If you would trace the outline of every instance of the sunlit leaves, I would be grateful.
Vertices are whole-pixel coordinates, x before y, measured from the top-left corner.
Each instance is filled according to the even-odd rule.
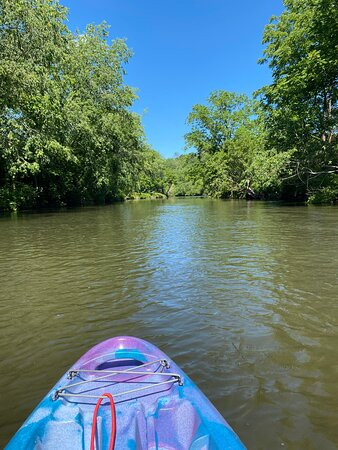
[[[231,197],[260,196],[273,193],[277,197],[281,182],[279,177],[287,172],[287,167],[290,157],[290,152],[280,158],[275,152],[266,150],[265,145],[266,137],[261,110],[258,103],[250,99],[246,96],[224,91],[216,91],[211,94],[207,101],[207,105],[195,105],[187,119],[192,129],[186,136],[187,146],[192,146],[197,150],[200,176],[203,181],[203,192],[214,197]]]
[[[269,147],[282,152],[288,152],[293,149],[292,159],[295,170],[294,177],[289,179],[293,185],[295,193],[302,190],[304,194],[313,195],[312,192],[332,182],[332,170],[338,167],[337,130],[338,41],[338,9],[336,0],[285,0],[286,10],[278,17],[274,17],[264,31],[263,42],[266,46],[263,59],[259,62],[266,62],[272,70],[273,83],[259,90],[266,113],[266,121]]]
[[[56,0],[1,0],[0,7],[0,176],[0,207],[50,204],[54,205],[100,201],[124,196],[134,189],[141,166],[142,157],[145,146],[140,118],[129,110],[136,97],[133,89],[124,84],[125,65],[131,56],[131,52],[123,40],[119,39],[109,42],[108,26],[104,23],[97,26],[89,25],[83,33],[71,33],[66,24],[67,10]],[[17,186],[28,185],[31,189],[25,189],[25,195],[17,194],[23,190]]]

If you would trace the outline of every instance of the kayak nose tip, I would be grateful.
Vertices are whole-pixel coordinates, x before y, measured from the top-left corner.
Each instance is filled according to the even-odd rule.
[[[111,348],[113,347],[117,350],[133,350],[138,351],[145,354],[150,354],[154,353],[156,354],[163,353],[159,349],[149,342],[143,339],[137,337],[131,336],[124,335],[126,336],[119,336],[109,339],[101,344],[105,345],[105,344]]]

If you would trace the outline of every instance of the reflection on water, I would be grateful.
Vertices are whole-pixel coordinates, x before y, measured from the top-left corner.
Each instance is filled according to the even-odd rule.
[[[5,443],[45,393],[80,355],[95,343],[115,335],[130,334],[150,340],[170,355],[197,383],[227,419],[250,449],[282,448],[297,449],[337,448],[338,442],[338,297],[337,268],[338,250],[337,227],[338,209],[328,207],[290,207],[273,204],[199,199],[183,199],[166,201],[144,201],[53,213],[26,214],[0,218],[1,334],[0,364],[1,378],[1,444]]]

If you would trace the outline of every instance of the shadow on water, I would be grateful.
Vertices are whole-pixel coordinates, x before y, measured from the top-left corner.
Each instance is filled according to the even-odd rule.
[[[5,217],[0,219],[1,326],[2,340],[0,359],[1,381],[1,438],[5,443],[41,398],[72,363],[86,350],[97,342],[115,335],[130,334],[150,340],[172,356],[203,390],[236,430],[249,448],[256,449],[283,447],[293,449],[335,448],[338,441],[337,380],[338,343],[337,278],[336,270],[338,249],[336,208],[307,208],[256,202],[226,201],[203,199],[175,199],[167,201],[145,201],[38,214],[18,214],[15,218]]]

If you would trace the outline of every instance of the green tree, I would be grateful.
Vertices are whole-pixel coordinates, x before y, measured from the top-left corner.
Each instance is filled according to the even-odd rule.
[[[218,90],[211,93],[207,100],[207,105],[198,104],[193,107],[191,112],[188,116],[187,122],[191,129],[185,136],[187,148],[194,147],[201,158],[204,154],[213,154],[224,148],[233,137],[237,129],[250,121],[250,117],[252,113],[252,105],[247,96],[221,90]]]
[[[125,196],[135,188],[142,165],[146,144],[139,116],[131,112],[130,108],[136,97],[133,89],[123,83],[124,67],[132,54],[123,40],[108,41],[108,28],[106,24],[88,26],[84,33],[71,33],[65,24],[67,10],[61,6],[57,0],[0,0],[0,207],[11,208],[33,206],[72,204],[88,202],[102,202]]]
[[[38,177],[43,161],[53,164],[61,164],[70,157],[68,150],[54,140],[49,131],[61,120],[58,108],[59,90],[56,81],[60,79],[60,66],[68,41],[68,33],[64,23],[67,11],[56,2],[17,0],[1,0],[0,5],[0,177],[0,187],[3,199],[13,207],[21,203],[28,204],[34,202],[39,193]]]
[[[199,159],[194,152],[185,155],[181,155],[174,158],[170,158],[166,160],[167,169],[171,176],[171,182],[170,195],[179,196],[194,196],[203,194],[203,181],[201,171],[201,164]]]
[[[203,182],[203,190],[206,194],[217,197],[259,197],[265,195],[278,195],[282,177],[287,175],[287,166],[291,152],[287,152],[281,157],[277,157],[276,151],[272,150],[267,151],[265,147],[266,136],[261,112],[258,103],[241,94],[230,93],[225,91],[215,91],[209,96],[207,105],[195,105],[188,118],[188,122],[193,128],[186,136],[187,146],[195,146],[200,163]]]
[[[162,158],[160,154],[148,146],[143,153],[143,162],[142,169],[139,176],[138,183],[138,192],[143,193],[153,194],[160,193],[166,196],[168,190],[170,186],[170,175],[168,175],[164,158]]]
[[[266,114],[266,124],[268,132],[268,145],[282,152],[293,150],[292,164],[293,168],[293,175],[285,185],[285,189],[295,195],[312,195],[323,188],[327,190],[331,186],[335,186],[338,170],[337,133],[338,17],[337,4],[335,0],[284,0],[286,10],[278,17],[272,17],[264,32],[263,42],[266,46],[261,63],[267,63],[272,70],[273,82],[259,91]],[[332,200],[338,194],[333,187]]]
[[[81,197],[102,201],[111,198],[122,197],[134,189],[141,166],[141,158],[145,145],[142,126],[139,117],[128,110],[136,98],[134,90],[123,84],[124,64],[128,62],[131,54],[124,41],[120,40],[113,41],[109,46],[107,42],[108,30],[106,23],[99,26],[88,25],[85,33],[75,35],[72,40],[70,49],[66,62],[63,80],[65,96],[63,106],[67,123],[63,129],[66,133],[66,142],[71,146],[78,163],[76,171],[72,170],[73,184],[77,186]]]

